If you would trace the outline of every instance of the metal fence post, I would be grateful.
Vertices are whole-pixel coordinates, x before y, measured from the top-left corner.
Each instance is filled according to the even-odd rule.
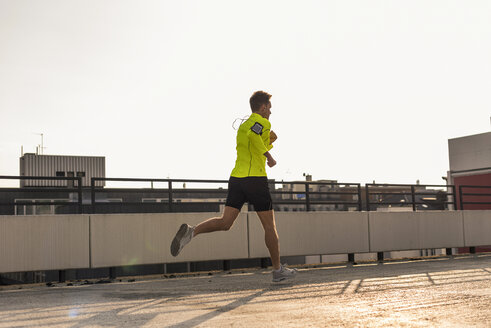
[[[416,211],[416,207],[415,192],[414,185],[411,185],[411,191],[412,203],[413,211]]]
[[[463,190],[462,185],[459,185],[459,196],[460,210],[464,210],[463,197]]]
[[[358,211],[362,211],[362,195],[361,186],[362,185],[358,184]]]
[[[457,194],[455,185],[452,185],[452,190],[453,200],[454,210],[457,210]]]
[[[384,252],[377,252],[377,259],[379,262],[384,261]]]
[[[309,187],[309,183],[307,183],[305,184],[306,198],[306,211],[310,211],[310,200]]]
[[[58,279],[59,277],[58,282],[60,283],[64,283],[66,280],[66,270],[59,270],[58,273]]]
[[[91,213],[94,214],[95,214],[95,178],[91,178]]]
[[[168,182],[168,191],[169,207],[169,212],[173,212],[173,205],[172,207],[173,199],[172,186],[172,182],[170,179]]]
[[[82,199],[83,195],[82,188],[82,178],[80,177],[77,178],[78,188],[78,214],[82,214],[83,212],[83,204]]]
[[[109,267],[109,279],[113,280],[116,279],[117,275],[116,274],[116,267]]]
[[[266,268],[271,265],[272,265],[271,262],[270,258],[261,258],[260,260],[260,264],[261,268]]]

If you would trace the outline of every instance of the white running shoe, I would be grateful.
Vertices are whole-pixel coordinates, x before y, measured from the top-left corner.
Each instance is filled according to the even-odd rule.
[[[175,258],[187,243],[189,243],[193,236],[194,229],[195,228],[187,224],[182,224],[179,229],[174,238],[171,245],[171,253]]]
[[[273,270],[272,275],[273,273],[273,282],[278,282],[295,277],[297,270],[295,269],[291,269],[286,267],[286,264],[284,264],[279,267],[281,268],[277,270]]]

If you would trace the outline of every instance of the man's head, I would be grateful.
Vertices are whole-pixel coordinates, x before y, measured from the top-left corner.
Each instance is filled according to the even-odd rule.
[[[250,103],[251,109],[253,113],[256,113],[267,119],[268,119],[271,114],[271,104],[270,99],[272,95],[262,91],[257,91],[251,96],[250,101]]]

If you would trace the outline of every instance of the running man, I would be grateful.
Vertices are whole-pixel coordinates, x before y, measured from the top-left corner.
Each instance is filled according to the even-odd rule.
[[[250,97],[250,105],[252,113],[248,119],[240,125],[237,134],[237,156],[236,163],[228,183],[228,193],[225,208],[221,217],[211,218],[193,227],[186,224],[182,224],[172,242],[171,247],[171,254],[176,257],[186,244],[193,238],[200,234],[218,231],[226,231],[230,229],[238,216],[242,207],[245,202],[252,204],[259,217],[265,232],[265,242],[271,257],[273,268],[273,281],[278,282],[295,276],[296,270],[280,264],[279,243],[271,197],[265,168],[266,160],[269,167],[275,166],[276,162],[269,152],[273,146],[272,144],[277,138],[276,134],[271,130],[271,125],[268,119],[271,114],[271,95],[262,91],[257,91]]]

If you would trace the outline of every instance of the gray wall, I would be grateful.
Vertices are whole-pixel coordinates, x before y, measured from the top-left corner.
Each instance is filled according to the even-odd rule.
[[[55,216],[0,216],[0,272],[15,272],[60,269],[89,268],[89,215],[57,215]]]
[[[490,147],[491,143],[491,132],[451,139],[448,140],[450,171],[462,171],[476,169],[491,168],[491,151]]]
[[[280,251],[282,256],[288,256],[320,254],[359,253],[369,252],[368,237],[368,212],[279,212],[275,213],[277,228],[280,239]],[[264,242],[264,232],[257,213],[249,213],[249,245],[251,258],[264,257],[268,257],[269,254]]]
[[[370,212],[369,218],[370,232],[370,250],[374,252],[439,248],[464,247],[463,212],[459,211],[430,211],[426,212]]]
[[[227,259],[240,259],[265,257],[269,255],[264,244],[264,233],[256,213],[241,213],[230,231],[200,235],[187,246],[176,259],[169,254],[171,240],[181,223],[196,224],[209,217],[218,216],[220,213],[164,213],[160,214],[121,214],[30,216],[0,216],[0,273],[10,272],[102,267]],[[481,211],[382,212],[312,212],[276,213],[277,228],[280,236],[280,249],[283,256],[322,254],[364,253],[401,250],[491,245],[491,210]]]
[[[474,210],[472,211],[464,211],[464,231],[465,247],[475,246],[486,245],[491,245],[491,210]]]
[[[91,215],[91,267],[95,268],[99,267],[118,266],[137,264],[168,263],[177,262],[248,258],[247,242],[247,214],[243,213],[239,215],[233,228],[227,232],[219,232],[201,235],[186,247],[177,258],[170,256],[170,244],[176,232],[182,223],[196,225],[204,219],[219,215],[219,213],[163,213],[161,214],[109,214]]]

